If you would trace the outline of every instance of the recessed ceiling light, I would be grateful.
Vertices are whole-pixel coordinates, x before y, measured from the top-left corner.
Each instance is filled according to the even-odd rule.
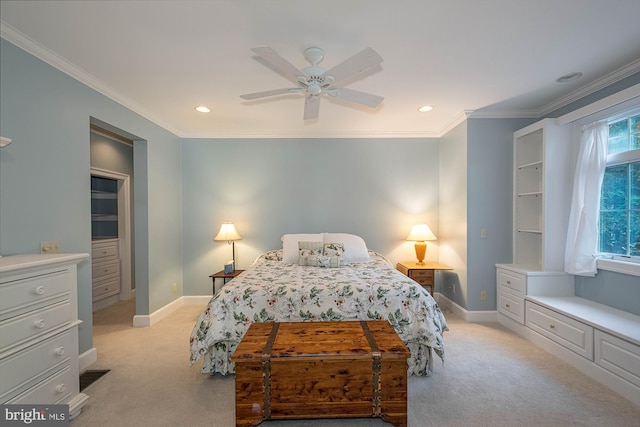
[[[434,107],[430,105],[425,105],[418,108],[419,113],[420,112],[426,112],[430,111],[434,109]]]
[[[211,111],[210,108],[209,108],[205,106],[198,106],[194,108],[196,109],[195,110],[202,113],[209,113]]]
[[[572,72],[562,76],[555,80],[557,81],[555,82],[562,83],[573,81],[579,79],[584,74],[580,72]]]

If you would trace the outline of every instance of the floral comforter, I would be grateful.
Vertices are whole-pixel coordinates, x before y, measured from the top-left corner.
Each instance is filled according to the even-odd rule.
[[[282,249],[267,252],[259,257],[251,268],[227,283],[210,301],[197,320],[190,338],[191,364],[203,358],[202,372],[212,375],[216,373],[226,374],[234,372],[234,363],[229,359],[252,322],[293,321],[376,320],[387,319],[411,352],[411,356],[408,360],[408,374],[427,376],[432,368],[432,352],[444,360],[443,332],[449,329],[441,310],[427,290],[399,272],[383,256],[369,250],[372,262],[346,265],[338,268],[324,268],[282,263]]]

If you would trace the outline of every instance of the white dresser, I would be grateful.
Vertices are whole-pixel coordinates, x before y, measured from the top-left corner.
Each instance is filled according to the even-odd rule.
[[[77,285],[77,264],[89,258],[89,254],[50,254],[46,255],[21,255],[0,257],[0,379],[0,404],[68,404],[70,418],[77,416],[88,400],[88,396],[79,392],[78,330]]]

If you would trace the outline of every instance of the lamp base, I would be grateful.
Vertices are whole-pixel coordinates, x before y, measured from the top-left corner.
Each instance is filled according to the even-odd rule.
[[[415,244],[415,248],[416,256],[418,260],[418,264],[424,264],[423,260],[424,260],[426,252],[427,245],[425,241],[421,242],[416,242]]]

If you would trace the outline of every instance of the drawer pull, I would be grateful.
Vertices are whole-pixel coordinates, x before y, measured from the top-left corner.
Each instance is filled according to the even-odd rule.
[[[109,269],[104,269],[104,271],[105,273],[109,272]]]
[[[56,391],[59,393],[64,393],[66,389],[66,387],[64,383],[63,383],[56,385]]]
[[[43,329],[46,325],[46,323],[44,319],[39,319],[34,322],[34,326],[39,329]]]
[[[44,295],[46,290],[44,286],[38,286],[35,290],[35,294],[38,295]]]
[[[57,356],[61,356],[65,354],[65,350],[63,346],[61,346],[55,349],[55,353]]]
[[[109,253],[106,251],[101,252],[105,255]]]
[[[511,283],[508,279],[506,282],[509,286]]]
[[[550,324],[549,327],[551,329],[555,329],[555,325],[554,324]]]
[[[510,304],[506,304],[506,306],[505,304],[506,308],[510,308]]]

